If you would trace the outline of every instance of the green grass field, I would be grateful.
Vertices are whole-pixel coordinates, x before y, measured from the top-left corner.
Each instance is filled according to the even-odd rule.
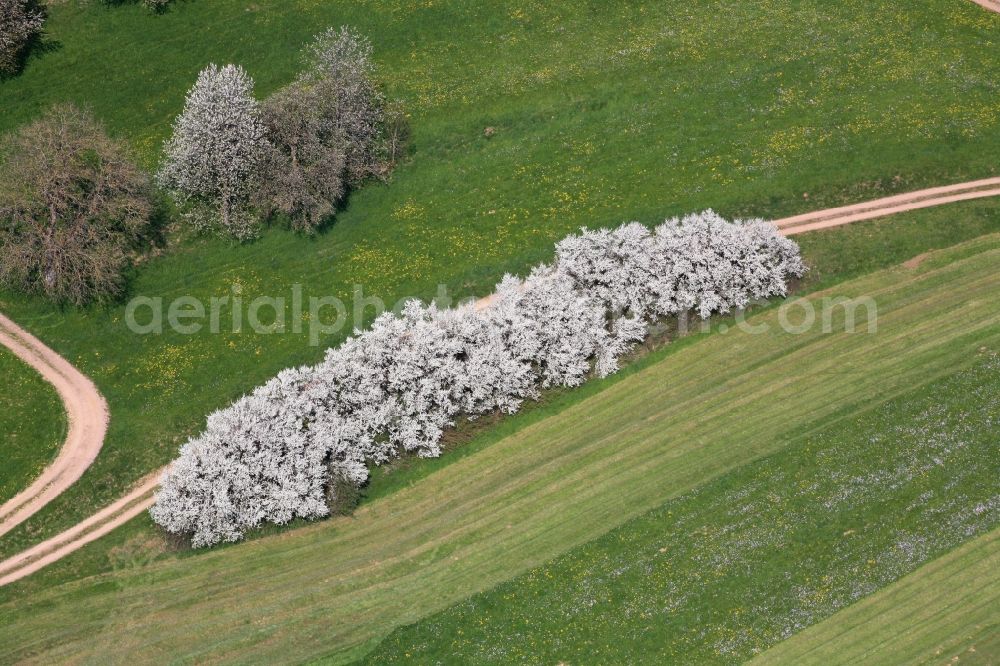
[[[30,484],[54,458],[66,435],[66,418],[62,404],[55,390],[36,371],[25,364],[5,348],[0,347],[0,376],[3,380],[0,390],[0,457],[0,504],[10,499]]]
[[[808,627],[877,590],[978,533],[1000,526],[1000,447],[995,438],[1000,407],[1000,352],[978,352],[971,368],[898,397],[859,416],[851,415],[819,431],[805,431],[777,454],[738,469],[595,540],[445,612],[393,633],[365,663],[574,663],[665,664],[740,663],[804,627]],[[886,663],[885,654],[901,663],[926,652],[927,644],[954,632],[956,642],[969,642],[968,629],[983,637],[996,626],[996,575],[986,567],[997,564],[996,539],[957,559],[970,568],[955,576],[957,564],[900,594],[894,594],[858,615],[826,644],[819,637],[798,642],[818,648],[810,657],[815,663]],[[794,648],[785,651],[785,663],[803,663]],[[942,591],[957,600],[936,599]],[[867,627],[858,635],[854,620]],[[817,635],[832,638],[819,625]],[[917,586],[924,598],[911,597]],[[761,664],[776,663],[765,654]]]
[[[431,297],[441,282],[459,296],[486,293],[501,274],[549,257],[553,240],[580,226],[645,221],[712,206],[726,213],[773,215],[829,205],[923,185],[996,174],[1000,121],[994,101],[1000,75],[987,48],[1000,20],[968,2],[769,0],[737,4],[720,13],[713,3],[668,2],[396,3],[195,1],[178,3],[160,17],[132,4],[54,3],[48,25],[50,48],[31,61],[22,76],[0,84],[1,130],[31,119],[52,102],[70,100],[86,105],[131,143],[150,167],[197,71],[210,61],[238,61],[250,69],[264,95],[292,78],[299,46],[326,25],[352,24],[371,37],[389,90],[410,109],[413,138],[409,156],[388,183],[357,191],[330,231],[310,241],[276,229],[246,248],[218,240],[186,240],[142,264],[130,294],[160,297],[224,295],[238,283],[247,301],[257,295],[288,296],[294,284],[302,284],[304,294],[349,296],[355,284],[391,303],[404,295]],[[0,543],[0,557],[77,522],[150,470],[172,459],[180,442],[201,427],[206,415],[286,367],[320,358],[301,335],[260,336],[249,333],[135,336],[123,325],[123,306],[61,311],[34,300],[0,292],[0,307],[95,379],[112,409],[109,436],[98,462],[77,485]]]
[[[1000,202],[983,201],[912,213],[796,237],[812,269],[797,291],[805,293],[898,264],[930,250],[947,247],[962,240],[1000,231]],[[365,489],[365,501],[385,496],[470,453],[481,449],[529,424],[548,417],[598,392],[619,378],[648,366],[660,356],[641,358],[615,377],[574,390],[549,392],[540,403],[529,403],[521,414],[489,422],[483,421],[471,428],[461,427],[450,439],[448,454],[439,459],[403,459],[391,465],[373,469],[373,479]],[[144,516],[13,588],[15,598],[46,587],[116,569],[144,564],[171,554],[148,517]],[[669,352],[697,340],[695,336],[672,341]],[[266,528],[253,537],[282,531],[288,528]],[[4,599],[11,588],[0,588],[0,600]],[[729,318],[718,323],[733,324]]]
[[[994,530],[924,566],[897,582],[766,651],[754,662],[761,664],[843,664],[869,663],[892,664],[992,664],[1000,657],[1000,619],[996,616],[1000,602],[1000,530]]]
[[[933,255],[916,269],[899,267],[849,282],[814,296],[872,296],[878,303],[878,333],[865,333],[863,310],[856,333],[841,332],[843,314],[833,317],[833,333],[788,334],[776,327],[777,309],[765,310],[750,321],[771,324],[767,333],[751,336],[736,329],[662,349],[621,379],[596,384],[593,395],[442,467],[415,483],[363,505],[352,518],[332,520],[234,547],[122,569],[116,573],[16,595],[0,607],[0,640],[7,660],[115,660],[141,650],[144,659],[300,660],[319,657],[340,661],[362,656],[395,627],[415,621],[544,562],[741,465],[792,445],[795,441],[972,364],[982,348],[1000,346],[1000,316],[994,306],[1000,292],[1000,276],[992,269],[1000,257],[1000,236],[992,235]]]
[[[956,205],[943,209],[922,211],[840,228],[829,232],[807,234],[797,238],[812,268],[798,292],[803,293],[901,263],[929,250],[948,246],[961,240],[1000,231],[1000,203],[986,201]],[[538,403],[529,403],[521,414],[496,420],[482,420],[471,428],[462,426],[449,438],[448,453],[440,459],[403,459],[391,465],[373,469],[373,479],[366,488],[364,501],[370,501],[390,494],[533,423],[553,415],[599,392],[618,379],[655,363],[659,358],[697,340],[697,335],[673,341],[667,351],[651,356],[641,356],[617,376],[573,390],[550,392]],[[153,561],[178,555],[169,548],[146,515],[15,586],[0,589],[0,601],[24,597],[44,588],[114,570],[145,565]],[[255,538],[289,529],[269,527],[251,536]],[[729,318],[717,322],[732,325]],[[291,527],[298,527],[305,523],[297,522]],[[179,553],[184,558],[191,553]]]

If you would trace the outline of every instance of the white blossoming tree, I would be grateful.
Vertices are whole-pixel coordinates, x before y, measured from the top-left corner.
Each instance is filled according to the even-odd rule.
[[[150,510],[154,519],[170,532],[192,534],[195,547],[236,540],[247,530],[264,522],[283,523],[297,516],[311,518],[327,515],[324,492],[326,482],[325,451],[311,446],[306,427],[318,402],[310,392],[315,386],[311,369],[285,370],[274,379],[230,406],[211,415],[204,433],[183,445],[180,456],[164,477],[156,505]]]
[[[158,182],[173,193],[192,221],[203,227],[220,226],[222,231],[240,239],[251,238],[255,233],[256,219],[250,208],[251,198],[262,177],[263,162],[270,149],[258,102],[253,97],[253,80],[241,67],[233,65],[218,67],[213,64],[201,72],[194,86],[188,94],[184,109],[175,121],[172,135],[165,145],[163,163],[158,174]]]
[[[45,20],[44,13],[33,0],[0,0],[0,78],[16,74],[20,70],[25,53],[33,40],[38,38]]]

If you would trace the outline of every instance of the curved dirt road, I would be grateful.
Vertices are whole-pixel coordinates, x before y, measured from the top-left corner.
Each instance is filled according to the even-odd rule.
[[[0,586],[16,581],[60,559],[127,522],[153,505],[159,478],[165,470],[161,469],[144,478],[125,496],[81,523],[58,535],[0,563]],[[905,194],[887,197],[867,202],[780,219],[774,222],[782,233],[788,236],[945,204],[1000,195],[1000,176],[960,184],[931,188]],[[487,296],[476,303],[479,308],[488,307],[492,297]],[[10,321],[0,316],[0,324]]]
[[[66,409],[68,420],[68,431],[66,439],[56,458],[30,486],[0,507],[0,536],[8,532],[34,514],[78,480],[95,459],[102,447],[108,424],[108,411],[106,402],[92,382],[67,361],[36,338],[0,313],[0,343],[40,373],[56,390]]]

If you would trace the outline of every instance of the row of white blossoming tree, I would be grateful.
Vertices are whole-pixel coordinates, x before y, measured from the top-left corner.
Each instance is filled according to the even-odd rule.
[[[646,336],[651,324],[690,311],[702,317],[742,308],[756,300],[786,294],[788,278],[805,272],[797,244],[780,235],[774,226],[758,220],[730,223],[710,211],[666,222],[652,230],[635,222],[613,230],[584,231],[560,241],[553,264],[536,266],[526,279],[507,276],[499,283],[490,306],[439,310],[412,300],[400,315],[384,314],[369,329],[350,338],[316,366],[288,370],[234,404],[210,416],[204,433],[187,442],[165,476],[151,516],[170,533],[190,535],[195,547],[240,539],[246,531],[263,524],[327,516],[330,488],[365,484],[370,468],[404,454],[439,456],[442,433],[459,419],[498,411],[512,413],[546,387],[579,385],[589,377],[615,373],[621,357]]]

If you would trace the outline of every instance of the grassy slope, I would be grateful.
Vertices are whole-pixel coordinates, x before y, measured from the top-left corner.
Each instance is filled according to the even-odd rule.
[[[403,295],[431,295],[440,281],[461,294],[483,293],[504,270],[518,270],[550,254],[552,241],[582,224],[613,224],[629,218],[647,220],[712,205],[724,211],[765,214],[806,209],[916,185],[993,174],[1000,137],[994,100],[1000,77],[985,44],[994,38],[1000,19],[968,3],[939,0],[910,3],[880,1],[770,0],[732,4],[720,13],[715,3],[668,2],[392,3],[201,0],[176,4],[165,16],[152,16],[139,7],[70,2],[53,6],[48,32],[56,47],[30,63],[24,75],[0,86],[0,128],[14,127],[53,101],[71,99],[91,106],[116,131],[131,139],[149,164],[197,71],[209,61],[237,61],[249,67],[264,94],[292,77],[298,45],[326,24],[352,23],[372,37],[390,89],[413,111],[413,153],[388,186],[372,186],[356,194],[331,231],[310,242],[278,231],[242,249],[217,241],[193,241],[145,264],[131,292],[160,297],[223,295],[238,282],[247,300],[259,294],[287,295],[293,283],[303,283],[305,294],[348,295],[355,282],[391,303]],[[122,307],[61,312],[34,301],[0,293],[0,307],[91,375],[109,401],[112,415],[108,441],[97,464],[75,487],[0,544],[1,556],[83,518],[145,472],[169,460],[185,437],[200,427],[205,415],[288,365],[316,360],[321,353],[298,335],[258,336],[251,334],[134,336],[124,328]],[[487,125],[498,128],[492,140],[482,136]]]
[[[106,660],[132,652],[153,660],[168,657],[297,660],[326,653],[341,659],[359,655],[396,625],[412,621],[540,563],[726,471],[785,446],[800,435],[947,374],[971,360],[980,346],[1000,344],[1000,317],[992,305],[1000,295],[1000,276],[990,269],[1000,259],[1000,236],[991,236],[937,255],[915,270],[899,268],[838,286],[833,294],[874,296],[879,302],[879,333],[787,334],[775,329],[776,311],[764,312],[753,321],[773,324],[766,334],[751,336],[735,330],[680,347],[657,362],[557,414],[444,467],[417,483],[363,506],[355,516],[183,560],[162,562],[40,591],[0,607],[0,641],[11,660],[33,655],[42,661],[100,655]]]
[[[922,211],[801,236],[797,238],[812,269],[798,291],[805,293],[901,263],[929,250],[942,248],[992,232],[1000,232],[1000,202],[987,201],[955,205],[946,208]],[[620,379],[649,366],[697,339],[692,336],[671,343],[670,347],[662,352],[633,361],[626,370],[603,382],[591,383],[579,389],[548,393],[541,403],[530,403],[522,413],[491,424],[481,422],[473,428],[460,428],[451,439],[448,454],[438,459],[406,459],[374,470],[372,480],[365,490],[365,502],[386,496],[465,456],[480,450],[542,419],[555,414],[601,391]],[[154,561],[175,556],[176,552],[167,545],[146,515],[14,586],[0,588],[0,602],[29,596],[41,589],[101,573],[146,565]],[[256,537],[283,531],[287,528],[265,528]],[[181,557],[198,555],[181,552]]]
[[[28,485],[55,456],[66,434],[66,419],[61,401],[52,386],[43,380],[39,374],[4,348],[0,348],[0,406],[0,483],[0,504],[11,498]]]
[[[1000,530],[994,530],[924,566],[890,586],[764,652],[755,663],[764,664],[938,664],[946,662],[990,664],[1000,657],[1000,621],[996,615],[1000,604]]]
[[[977,534],[1000,525],[1000,444],[995,439],[1000,409],[1000,352],[974,354],[974,366],[817,432],[806,433],[778,453],[738,469],[599,538],[491,590],[393,634],[368,658],[367,663],[597,663],[640,664],[738,663],[882,587]],[[924,600],[913,599],[876,622],[853,650],[838,650],[855,639],[846,633],[811,657],[822,664],[833,653],[843,663],[885,663],[879,654],[863,655],[873,636],[897,637],[897,644],[931,630],[930,635],[892,656],[902,663],[948,631],[989,618],[987,604],[997,593],[979,590],[976,574],[990,563],[975,561],[991,551],[981,548],[962,561],[975,569],[923,589]],[[955,615],[945,599],[915,616],[911,614],[942,586],[958,586],[973,607]],[[801,663],[793,649],[787,663]]]

